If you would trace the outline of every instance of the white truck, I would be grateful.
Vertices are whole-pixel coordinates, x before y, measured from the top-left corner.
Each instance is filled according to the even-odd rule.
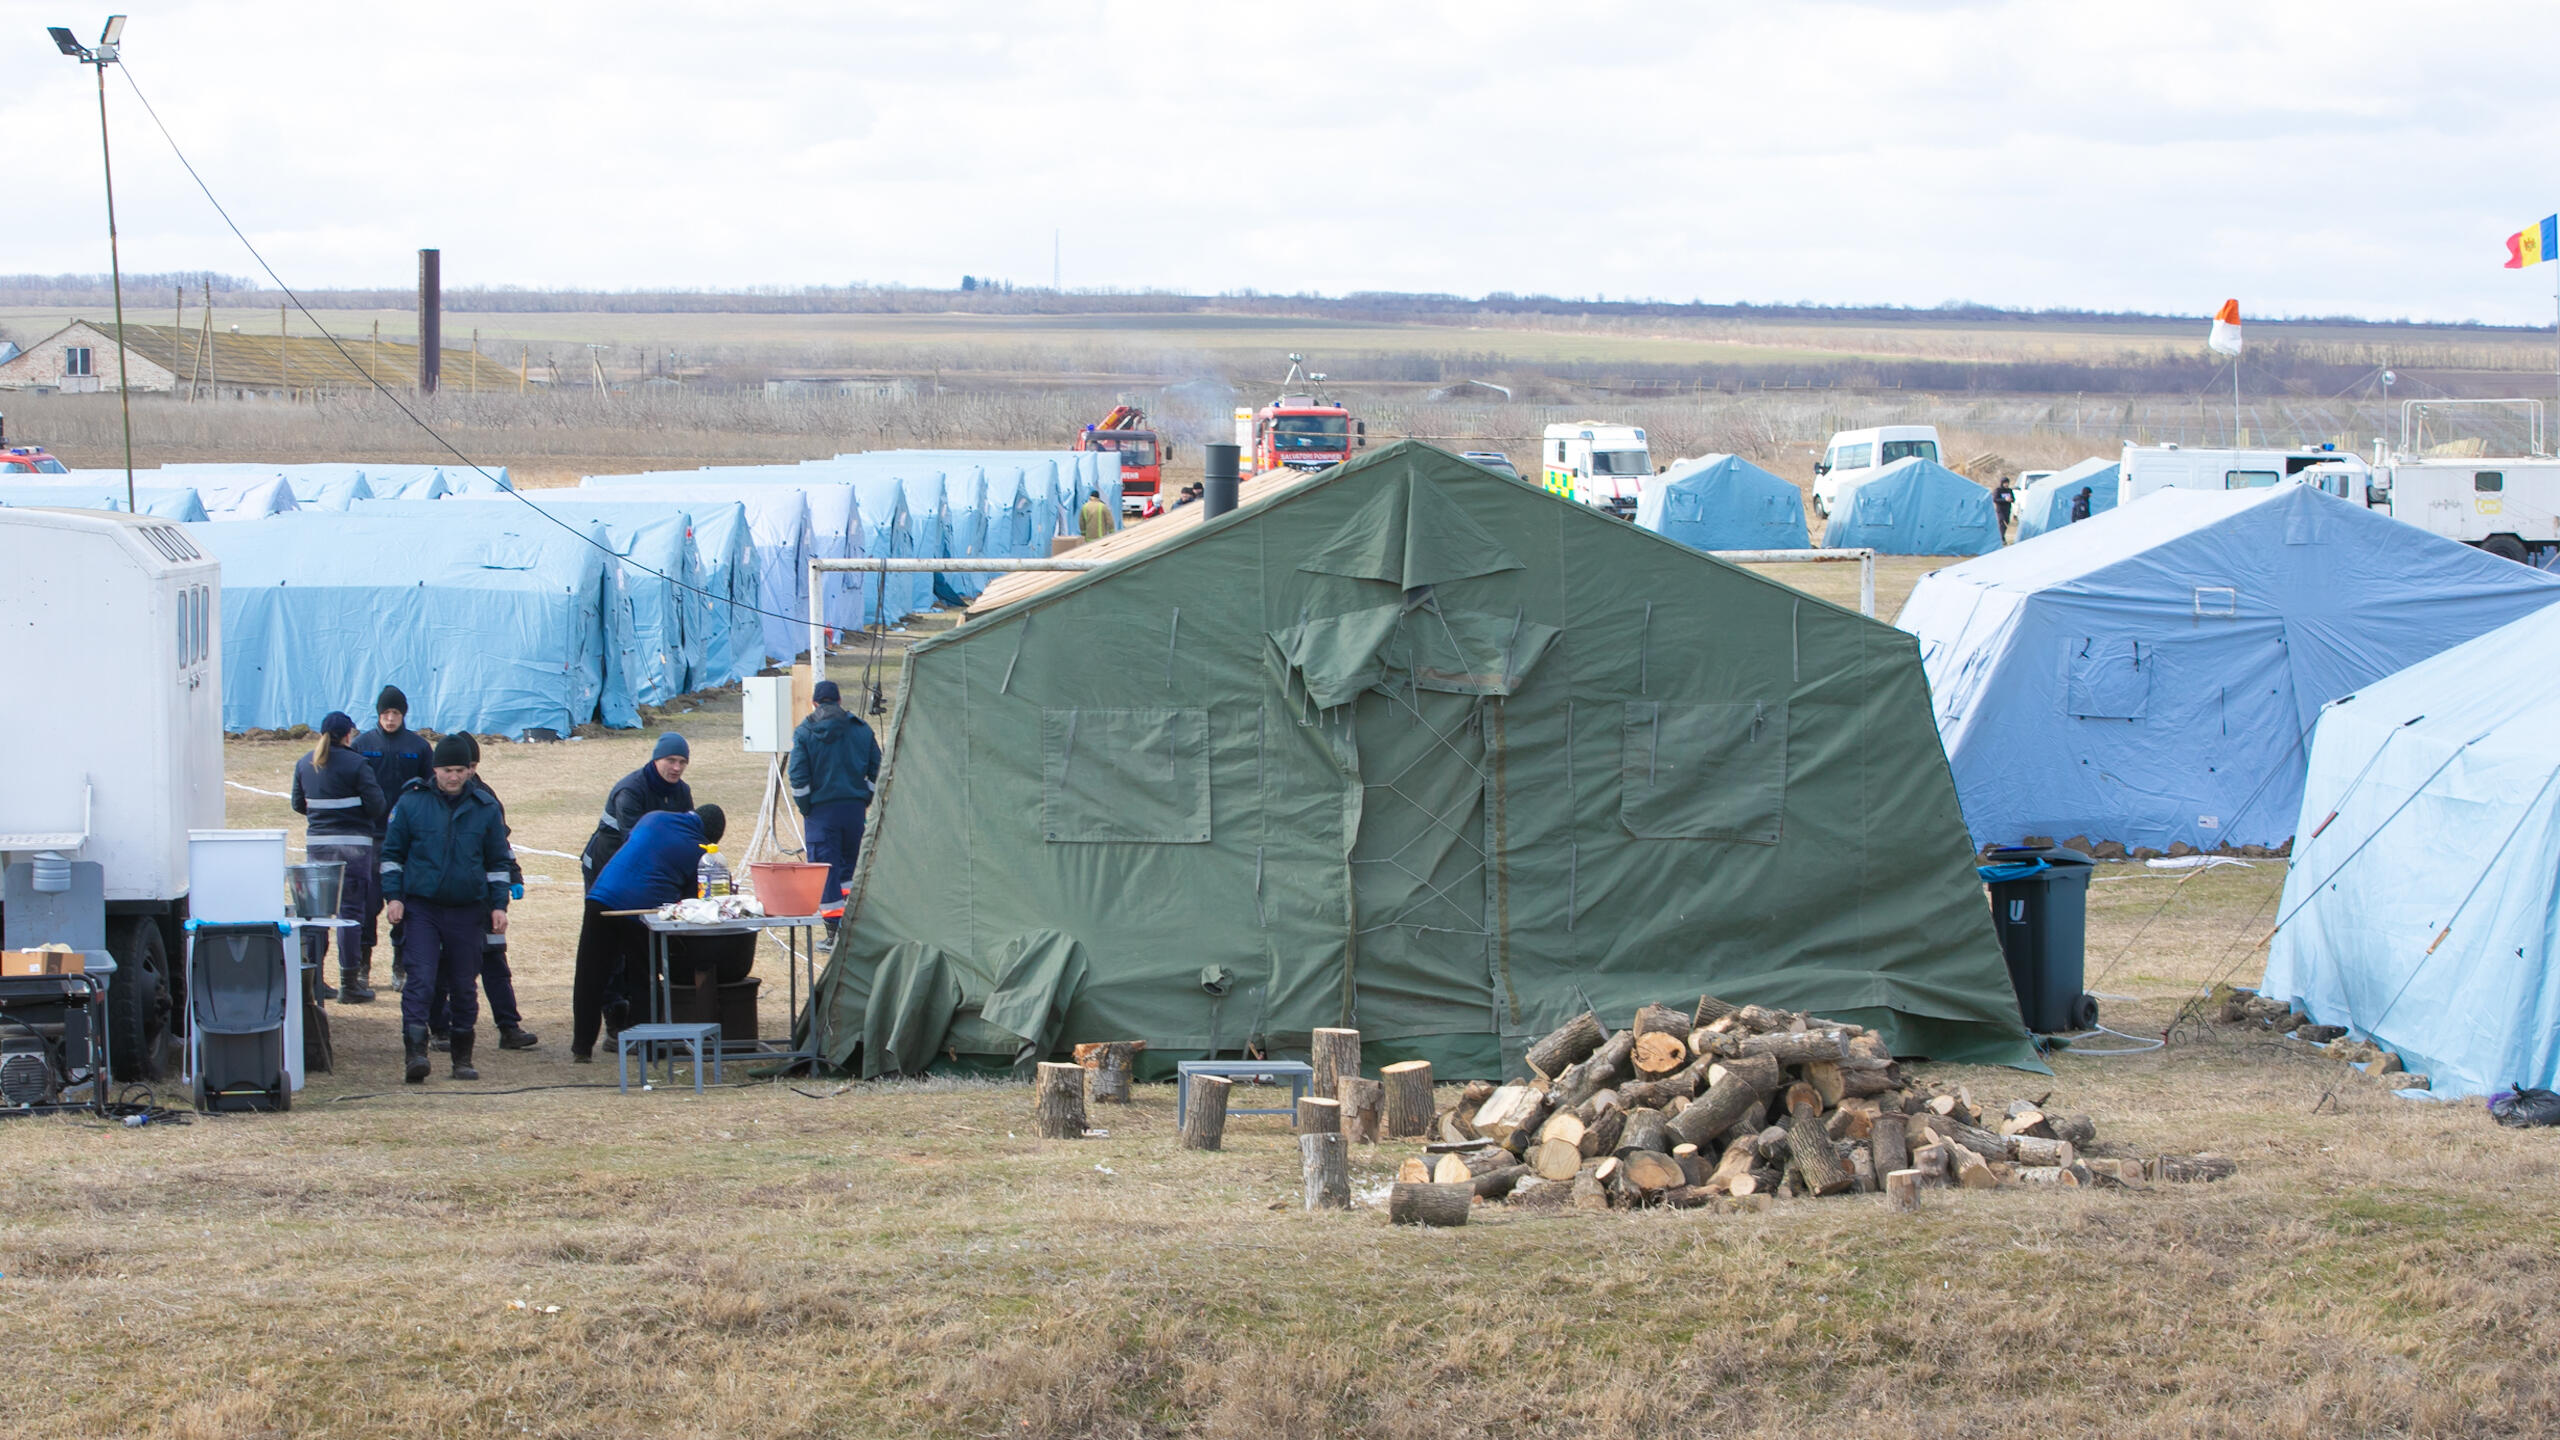
[[[1637,508],[1643,484],[1654,473],[1645,431],[1637,427],[1588,421],[1545,426],[1542,449],[1542,485],[1551,493],[1631,519]]]
[[[2318,487],[2360,504],[2368,503],[2365,491],[2371,469],[2358,455],[2326,445],[2279,448],[2189,448],[2175,443],[2148,445],[2126,442],[2121,455],[2118,502],[2124,504],[2166,489],[2234,490],[2264,488],[2303,479],[2304,472],[2319,468]]]
[[[183,928],[189,903],[189,831],[222,829],[224,822],[218,563],[194,545],[182,527],[153,517],[80,510],[0,508],[0,669],[9,684],[9,702],[0,706],[0,868],[47,852],[103,866],[109,951],[118,963],[106,1004],[110,1047],[117,1079],[158,1079],[177,1072]]]
[[[2370,504],[2409,524],[2520,563],[2547,564],[2560,548],[2560,460],[2549,458],[2467,458],[2395,458],[2371,470]]]
[[[1887,465],[1915,456],[1941,464],[1940,436],[1933,425],[1893,425],[1834,433],[1815,469],[1813,500],[1817,514],[1827,518],[1838,506],[1849,488],[1870,478]]]

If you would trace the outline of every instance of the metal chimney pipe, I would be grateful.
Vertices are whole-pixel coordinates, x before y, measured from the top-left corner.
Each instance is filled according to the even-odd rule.
[[[1203,446],[1205,471],[1202,503],[1204,521],[1218,517],[1236,508],[1239,496],[1239,448],[1236,444],[1211,443]]]
[[[431,395],[438,389],[440,377],[441,329],[440,249],[420,249],[419,253],[419,324],[418,389],[421,395]]]

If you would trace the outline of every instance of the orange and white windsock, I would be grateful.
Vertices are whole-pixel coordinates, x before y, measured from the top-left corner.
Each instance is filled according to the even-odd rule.
[[[2209,349],[2218,353],[2235,356],[2242,352],[2241,317],[2236,299],[2227,299],[2213,317],[2208,342]]]

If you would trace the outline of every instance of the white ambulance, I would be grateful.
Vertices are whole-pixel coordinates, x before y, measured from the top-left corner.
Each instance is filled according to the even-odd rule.
[[[1557,495],[1631,519],[1637,508],[1643,485],[1654,472],[1644,429],[1587,421],[1549,425],[1544,430],[1541,460],[1543,488]]]

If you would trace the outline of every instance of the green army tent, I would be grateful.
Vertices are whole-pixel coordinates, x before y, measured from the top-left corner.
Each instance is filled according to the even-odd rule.
[[[1617,1026],[1642,1002],[1708,993],[1882,1027],[1900,1054],[2032,1065],[1910,636],[1424,445],[1407,441],[1316,474],[1251,481],[1239,509],[1205,523],[1191,506],[1085,549],[1120,562],[1086,573],[1011,576],[988,590],[974,619],[909,651],[867,845],[817,1003],[826,1055],[866,1076],[956,1062],[1002,1066],[1092,1040],[1145,1039],[1150,1069],[1247,1044],[1302,1050],[1313,1027],[1356,1026],[1368,1061],[1428,1058],[1445,1078],[1514,1072],[1529,1041],[1589,1005]]]

